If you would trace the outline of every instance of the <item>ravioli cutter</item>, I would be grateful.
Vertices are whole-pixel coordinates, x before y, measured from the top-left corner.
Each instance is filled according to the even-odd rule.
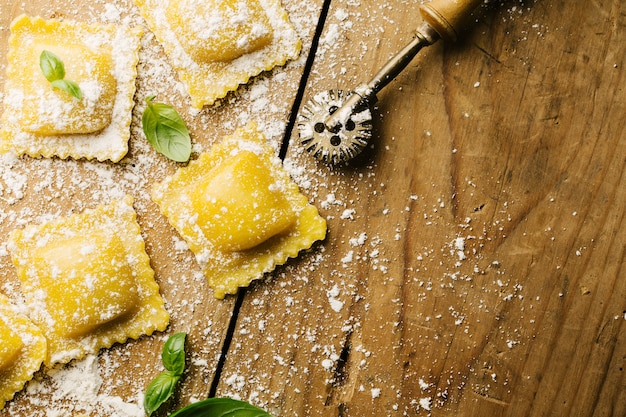
[[[368,83],[361,83],[353,91],[333,90],[321,92],[304,105],[298,119],[298,127],[301,145],[317,159],[330,164],[337,164],[349,161],[363,151],[372,137],[372,117],[370,109],[377,99],[376,94],[404,70],[422,48],[433,44],[440,39],[451,42],[456,41],[463,27],[468,21],[471,14],[479,5],[488,0],[433,0],[420,6],[420,13],[424,22],[416,31],[414,39],[384,65]]]

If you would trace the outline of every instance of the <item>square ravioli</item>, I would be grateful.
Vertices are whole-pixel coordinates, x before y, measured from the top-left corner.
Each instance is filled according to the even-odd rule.
[[[128,148],[139,53],[141,30],[117,25],[103,25],[44,19],[22,15],[12,21],[5,84],[4,109],[1,121],[0,134],[0,152],[12,151],[19,155],[27,154],[33,157],[52,157],[119,161],[127,154]],[[82,98],[78,99],[58,88],[53,89],[40,67],[40,56],[44,50],[50,52],[60,59],[64,67],[65,79],[76,82],[82,92]]]
[[[35,372],[39,370],[46,355],[47,343],[42,331],[12,305],[7,297],[0,293],[0,411],[5,403],[13,398],[16,392],[20,391],[28,381],[32,379]]]
[[[44,364],[65,363],[109,347],[115,343],[165,330],[169,322],[169,316],[159,292],[132,205],[132,198],[125,199],[40,225],[32,225],[14,231],[9,238],[8,248],[17,271],[31,320],[43,330],[48,340],[48,354]]]
[[[264,136],[258,129],[255,123],[250,123],[222,141],[163,181],[153,186],[152,198],[159,205],[160,210],[188,244],[199,263],[216,298],[222,299],[226,294],[235,294],[239,287],[245,286],[286,261],[290,257],[296,257],[301,250],[310,248],[315,241],[324,239],[326,235],[326,221],[319,215],[318,211],[299,190],[297,185],[290,177]]]
[[[290,59],[294,59],[300,54],[301,42],[279,0],[135,0],[149,27],[163,47],[180,79],[186,86],[194,108],[200,109],[205,105],[210,105],[260,73],[285,64]]]

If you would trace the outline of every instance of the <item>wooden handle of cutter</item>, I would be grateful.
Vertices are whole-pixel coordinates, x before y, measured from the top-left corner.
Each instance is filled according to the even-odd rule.
[[[463,28],[473,11],[477,8],[479,4],[484,3],[485,0],[432,0],[431,2],[424,4],[420,7],[420,12],[424,21],[430,25],[439,35],[443,39],[447,41],[456,41],[460,32]]]

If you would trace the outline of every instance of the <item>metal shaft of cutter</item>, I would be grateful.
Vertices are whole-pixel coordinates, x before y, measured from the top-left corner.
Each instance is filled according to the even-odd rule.
[[[332,132],[339,129],[351,115],[355,113],[357,109],[372,105],[376,100],[376,94],[400,74],[409,64],[422,48],[434,44],[439,38],[438,34],[429,24],[425,24],[416,30],[416,35],[413,40],[383,66],[378,72],[367,84],[363,83],[357,86],[353,92],[343,105],[336,111],[325,119],[324,123],[327,129]]]
[[[420,11],[424,24],[418,28],[415,38],[379,70],[369,83],[362,83],[352,91],[332,90],[323,95],[316,95],[304,106],[300,115],[298,125],[301,141],[307,151],[311,152],[317,159],[335,164],[348,161],[361,152],[367,145],[372,135],[372,123],[370,107],[376,100],[376,94],[406,68],[412,60],[423,47],[431,45],[439,39],[454,42],[463,26],[468,23],[474,9],[489,0],[429,0],[421,4]]]

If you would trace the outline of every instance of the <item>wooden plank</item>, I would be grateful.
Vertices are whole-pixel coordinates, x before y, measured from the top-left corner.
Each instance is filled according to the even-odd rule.
[[[376,110],[374,150],[349,167],[329,168],[314,162],[297,147],[295,133],[286,159],[306,191],[330,222],[327,241],[247,291],[217,394],[248,399],[281,416],[456,415],[524,416],[533,415],[624,415],[626,384],[624,375],[626,303],[624,220],[626,167],[624,65],[623,47],[626,6],[618,1],[574,1],[507,3],[487,9],[467,38],[456,45],[436,45],[421,55],[381,96]],[[418,1],[356,2],[333,0],[306,96],[328,88],[348,88],[367,78],[409,39],[417,21]]]
[[[229,96],[220,107],[205,108],[199,115],[189,111],[189,103],[161,48],[147,29],[143,40],[129,155],[118,164],[57,160],[3,159],[0,175],[0,291],[19,298],[19,285],[6,248],[7,235],[13,229],[28,223],[84,210],[130,193],[134,198],[139,221],[156,276],[172,318],[168,331],[154,337],[146,337],[101,352],[96,367],[85,369],[84,382],[100,377],[103,386],[94,389],[78,385],[72,391],[64,393],[59,380],[63,373],[51,377],[42,372],[37,375],[38,384],[31,384],[0,412],[0,416],[39,416],[62,409],[63,415],[80,415],[83,407],[90,416],[119,415],[143,415],[140,400],[148,382],[161,371],[160,350],[166,337],[177,331],[189,332],[189,368],[170,410],[198,399],[206,398],[213,382],[236,299],[215,300],[190,252],[180,248],[180,240],[148,196],[153,181],[162,179],[179,166],[154,152],[145,140],[141,128],[141,113],[145,96],[156,94],[158,100],[174,105],[188,124],[196,151],[209,149],[210,145],[249,120],[257,120],[276,148],[280,147],[287,118],[297,91],[318,11],[314,2],[303,7],[298,1],[285,1],[284,5],[303,40],[302,58],[288,65],[257,77],[246,87]],[[28,2],[4,0],[0,2],[0,83],[3,83],[10,21],[21,13],[91,22],[107,22],[145,25],[131,0],[119,0],[104,2],[77,2],[65,0]]]

